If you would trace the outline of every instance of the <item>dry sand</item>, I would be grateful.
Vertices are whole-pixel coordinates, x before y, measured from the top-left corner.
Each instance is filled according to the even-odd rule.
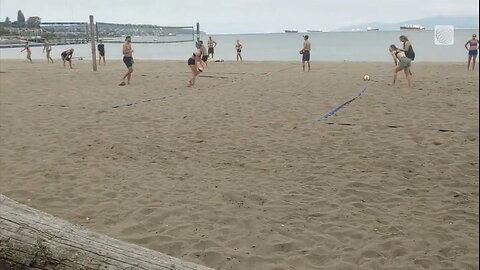
[[[299,62],[237,62],[212,63],[195,88],[185,88],[189,75],[186,61],[137,61],[131,86],[117,87],[125,68],[120,61],[109,61],[94,74],[89,60],[74,61],[75,70],[64,69],[58,61],[54,65],[38,61],[0,60],[0,193],[20,202],[96,231],[193,262],[221,269],[479,269],[479,249],[479,119],[478,72],[467,72],[464,64],[444,63],[414,63],[415,87],[408,89],[402,73],[398,86],[386,86],[392,69],[392,63],[312,63],[311,73],[302,73]],[[330,118],[318,123],[318,118],[354,96],[365,87],[367,92]],[[363,82],[364,73],[379,81]],[[112,107],[133,102],[140,102],[131,106]]]

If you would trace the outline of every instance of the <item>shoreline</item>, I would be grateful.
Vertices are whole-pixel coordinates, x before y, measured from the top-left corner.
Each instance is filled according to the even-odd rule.
[[[240,64],[245,63],[294,63],[301,65],[302,62],[300,58],[298,61],[272,60],[265,61],[261,60],[246,60],[242,62],[233,60],[225,60],[222,62],[216,62],[212,64],[232,63],[236,63]],[[346,63],[359,64],[381,64],[392,63],[393,68],[393,61],[352,61],[348,60],[338,61],[328,61],[316,60],[314,61],[310,61],[311,63],[336,64]],[[456,65],[461,64],[466,64],[467,59],[464,61],[419,61],[415,60],[411,65],[415,66],[415,64],[454,64]],[[185,62],[188,57],[186,57],[185,60],[167,59],[162,60],[158,59],[133,58],[135,61],[139,61],[147,63],[152,62]],[[26,58],[0,58],[0,62],[9,62],[7,61],[17,62],[26,60]],[[91,56],[78,56],[84,59],[73,59],[76,61],[92,61]],[[107,59],[108,62],[116,62],[123,63],[123,60],[119,59]],[[43,62],[44,58],[31,58],[36,61],[33,63]],[[480,66],[480,62],[478,59],[476,63],[476,68]],[[55,60],[61,60],[61,58],[52,58]],[[208,62],[209,65],[212,62]],[[98,65],[98,58],[97,63]]]

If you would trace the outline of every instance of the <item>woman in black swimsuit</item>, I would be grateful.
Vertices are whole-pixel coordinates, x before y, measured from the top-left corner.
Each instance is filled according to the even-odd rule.
[[[196,77],[197,77],[199,73],[203,71],[203,69],[197,65],[197,63],[200,64],[201,62],[202,51],[201,48],[198,48],[198,49],[194,51],[192,55],[188,60],[187,62],[192,72],[193,77],[189,80],[189,84],[188,87],[194,86]]]
[[[239,61],[240,58],[240,61],[243,61],[241,54],[243,46],[241,45],[239,40],[237,40],[237,45],[236,43],[235,47],[237,54],[236,59],[237,57],[237,61]]]

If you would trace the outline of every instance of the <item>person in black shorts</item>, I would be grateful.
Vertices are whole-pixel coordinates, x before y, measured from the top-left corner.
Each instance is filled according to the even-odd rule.
[[[207,67],[208,66],[207,62],[208,58],[208,54],[207,49],[204,44],[203,41],[200,40],[199,42],[199,46],[198,48],[202,51],[201,64],[203,68]]]
[[[72,69],[72,64],[71,62],[74,51],[74,50],[75,49],[71,48],[67,50],[62,52],[61,54],[62,62],[63,60],[63,65],[65,68],[65,64],[68,60],[70,68]]]
[[[302,63],[304,73],[305,71],[305,63],[309,64],[308,65],[308,72],[310,72],[310,56],[311,44],[309,40],[309,36],[307,35],[304,36],[304,41],[302,51],[301,49],[300,54],[302,54]]]
[[[131,75],[133,72],[133,50],[131,46],[131,38],[132,37],[128,36],[125,38],[125,42],[122,49],[123,57],[123,61],[127,68],[127,72],[123,77],[122,82],[118,85],[122,86],[126,86],[125,80],[127,77],[127,83],[130,84]]]
[[[201,59],[202,55],[202,51],[200,43],[198,47],[193,53],[192,56],[188,59],[187,63],[190,68],[192,73],[192,77],[189,81],[189,83],[188,87],[190,87],[194,86],[196,77],[203,71],[203,68],[199,66]]]
[[[212,59],[214,56],[214,48],[215,48],[217,44],[212,38],[213,37],[209,37],[208,44],[207,42],[208,48],[208,56],[210,56],[210,54]]]
[[[240,58],[240,61],[243,61],[241,54],[243,46],[241,45],[239,40],[238,39],[236,44],[235,47],[237,54],[236,56],[237,60],[238,62]]]
[[[99,45],[98,43],[97,47],[99,54],[99,65],[101,64],[101,60],[103,59],[103,63],[105,66],[105,47],[103,43],[102,44],[102,40],[100,40]]]

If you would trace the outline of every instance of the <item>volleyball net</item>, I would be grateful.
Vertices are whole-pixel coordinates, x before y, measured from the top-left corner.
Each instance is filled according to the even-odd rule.
[[[97,41],[101,41],[104,43],[120,43],[124,42],[124,36],[132,36],[132,43],[171,43],[190,42],[194,42],[196,38],[196,30],[194,26],[168,26],[148,25],[126,24],[116,24],[112,23],[96,22],[96,31]]]
[[[40,28],[43,36],[49,37],[56,40],[73,41],[82,43],[87,41],[89,36],[88,29],[88,23],[84,22],[45,22],[40,24]]]

